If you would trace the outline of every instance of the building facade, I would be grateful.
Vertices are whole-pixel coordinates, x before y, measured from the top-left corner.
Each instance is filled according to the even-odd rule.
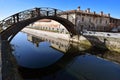
[[[61,33],[66,34],[68,33],[68,30],[61,24],[53,20],[47,19],[40,19],[42,20],[38,20],[38,21],[33,23],[28,26],[28,27],[35,28],[41,30],[49,31]]]
[[[66,17],[66,13],[68,14],[68,18],[71,18],[70,20],[75,24],[76,29],[78,32],[86,30],[95,31],[111,31],[112,28],[120,26],[120,19],[117,19],[110,16],[110,13],[106,14],[105,15],[103,11],[99,12],[101,13],[96,13],[95,11],[91,12],[90,9],[90,8],[85,9],[87,10],[81,10],[79,6],[77,9],[78,10],[72,10],[66,11],[61,14],[62,17]],[[72,18],[71,17],[72,15]]]
[[[73,10],[65,11],[61,13],[60,12],[60,16],[64,18],[68,18],[68,20],[69,20],[76,26],[74,26],[78,33],[81,33],[81,31],[95,31],[110,32],[113,28],[120,27],[120,19],[118,19],[111,17],[109,13],[108,14],[104,14],[104,12],[102,11],[99,13],[94,12],[96,11],[91,12],[90,9],[90,8],[85,9],[87,10],[81,10],[79,6],[76,10]],[[65,27],[61,24],[53,20],[45,19],[32,23],[34,24],[31,25],[35,27],[33,28],[37,28],[42,30],[46,30],[53,31],[61,33],[68,33],[68,32]]]

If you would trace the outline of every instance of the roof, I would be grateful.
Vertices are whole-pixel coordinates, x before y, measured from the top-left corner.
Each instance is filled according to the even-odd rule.
[[[40,19],[42,20],[38,20],[38,22],[51,22],[51,19]]]
[[[94,12],[88,12],[86,9],[85,11],[81,10],[67,10],[69,11],[65,11],[59,14],[74,14],[72,13],[82,14],[94,16],[103,17],[110,17],[110,15],[108,14],[100,14],[102,13],[97,14],[94,10]]]

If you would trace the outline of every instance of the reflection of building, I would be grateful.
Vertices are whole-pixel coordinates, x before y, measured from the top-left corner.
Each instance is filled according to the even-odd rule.
[[[47,37],[40,35],[42,36],[38,38],[33,36],[33,35],[28,34],[27,37],[28,41],[32,42],[35,46],[36,44],[36,47],[39,47],[39,43],[45,41],[49,42],[51,45],[51,47],[56,49],[60,51],[65,53],[65,51],[66,53],[69,47],[69,41],[64,41],[66,40],[63,41],[59,39],[56,39],[51,37]]]
[[[27,40],[31,42],[37,47],[39,47],[39,43],[42,42],[40,39],[36,38],[31,35],[28,34],[27,36]]]
[[[64,44],[61,42],[60,41],[58,42],[55,41],[54,43],[51,43],[51,47],[56,49],[62,52],[66,53],[68,51],[69,45],[66,41],[66,44]]]
[[[47,19],[41,19],[43,20],[38,20],[38,21],[33,23],[28,26],[28,27],[32,27],[37,29],[50,31],[62,33],[68,33],[67,29],[61,24],[53,20]]]
[[[88,47],[84,47],[86,46],[75,43],[65,40],[58,38],[53,37],[44,35],[45,34],[36,35],[31,33],[30,35],[30,32],[27,36],[28,41],[32,42],[35,46],[36,44],[36,47],[39,47],[40,42],[45,42],[45,41],[50,43],[50,46],[55,49],[62,52],[66,53],[66,52],[70,51],[70,48],[72,52],[73,51],[76,49],[76,51],[85,51],[83,50],[90,48]],[[79,45],[81,46],[78,46]]]
[[[39,35],[42,37],[36,37],[32,35],[28,34],[27,37],[27,39],[35,45],[37,46],[35,47],[39,47],[40,42],[46,41],[50,43],[51,45],[51,47],[64,53],[68,53],[66,52],[72,53],[73,50],[73,54],[74,53],[77,54],[78,53],[78,55],[80,51],[84,51],[83,52],[87,49],[82,45],[80,45],[78,46],[77,42],[76,44],[74,43],[71,44],[67,41],[61,41],[60,39],[50,38],[52,37],[47,37],[43,35]],[[116,52],[117,53],[113,52],[109,52],[111,51],[106,52],[105,50],[105,52],[101,50],[99,54],[99,48],[98,51],[95,47],[95,49],[93,48],[89,50],[88,49],[86,53],[90,53],[90,54],[98,56],[103,58],[106,59],[120,63],[120,54]],[[78,52],[74,52],[75,51],[77,51],[78,49]],[[73,47],[75,48],[72,48]]]

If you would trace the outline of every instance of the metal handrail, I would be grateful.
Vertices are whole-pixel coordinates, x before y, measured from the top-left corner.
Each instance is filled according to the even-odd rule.
[[[1,21],[0,22],[0,30],[1,32],[6,29],[12,25],[21,21],[23,21],[29,19],[35,18],[39,16],[58,16],[64,18],[68,19],[67,18],[67,17],[60,16],[62,15],[63,12],[64,14],[64,11],[58,9],[46,7],[42,7],[38,8],[37,7],[35,8],[26,10],[15,14],[8,17]],[[69,16],[70,19],[74,17],[70,16]]]

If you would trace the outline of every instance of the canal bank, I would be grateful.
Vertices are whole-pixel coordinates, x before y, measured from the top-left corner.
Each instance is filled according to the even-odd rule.
[[[74,36],[71,38],[69,34],[64,34],[52,32],[45,31],[32,29],[28,28],[24,28],[22,31],[30,34],[38,36],[42,34],[43,35],[53,37],[53,38],[57,38],[63,40],[67,40],[68,41],[80,43],[81,45],[85,45],[89,47],[93,46],[97,46],[101,48],[106,49],[104,48],[111,50],[109,51],[113,51],[120,52],[120,39],[119,41],[120,38],[114,37],[112,37],[106,33],[97,33],[96,36],[94,32],[94,36],[92,33],[85,34],[84,32],[83,36]],[[104,35],[107,34],[107,36]]]
[[[2,80],[2,71],[1,73],[2,69],[2,58],[1,54],[2,56],[1,50],[2,49],[0,49],[0,80]],[[0,42],[0,48],[1,48],[1,44]]]
[[[82,45],[83,44],[84,45],[91,46],[89,42],[85,37],[81,36],[77,37],[79,36],[74,36],[71,38],[69,34],[65,34],[52,32],[39,30],[29,28],[25,28],[21,31],[23,32],[37,36],[39,37],[40,34],[41,36],[41,34],[46,36],[47,37],[51,37],[63,40],[65,40],[73,42],[80,43]],[[37,34],[38,35],[36,35],[36,34]]]
[[[10,45],[8,41],[1,41],[1,54],[2,60],[1,58],[2,62],[2,63],[1,67],[2,65],[1,70],[0,80],[23,80],[18,73],[17,67],[18,68],[16,60],[12,53],[11,45]]]
[[[99,46],[102,44],[104,44],[101,46],[105,46],[108,50],[118,52],[120,52],[120,33],[116,33],[104,32],[97,32],[91,31],[88,31],[82,35],[85,36],[89,37],[89,39]]]

